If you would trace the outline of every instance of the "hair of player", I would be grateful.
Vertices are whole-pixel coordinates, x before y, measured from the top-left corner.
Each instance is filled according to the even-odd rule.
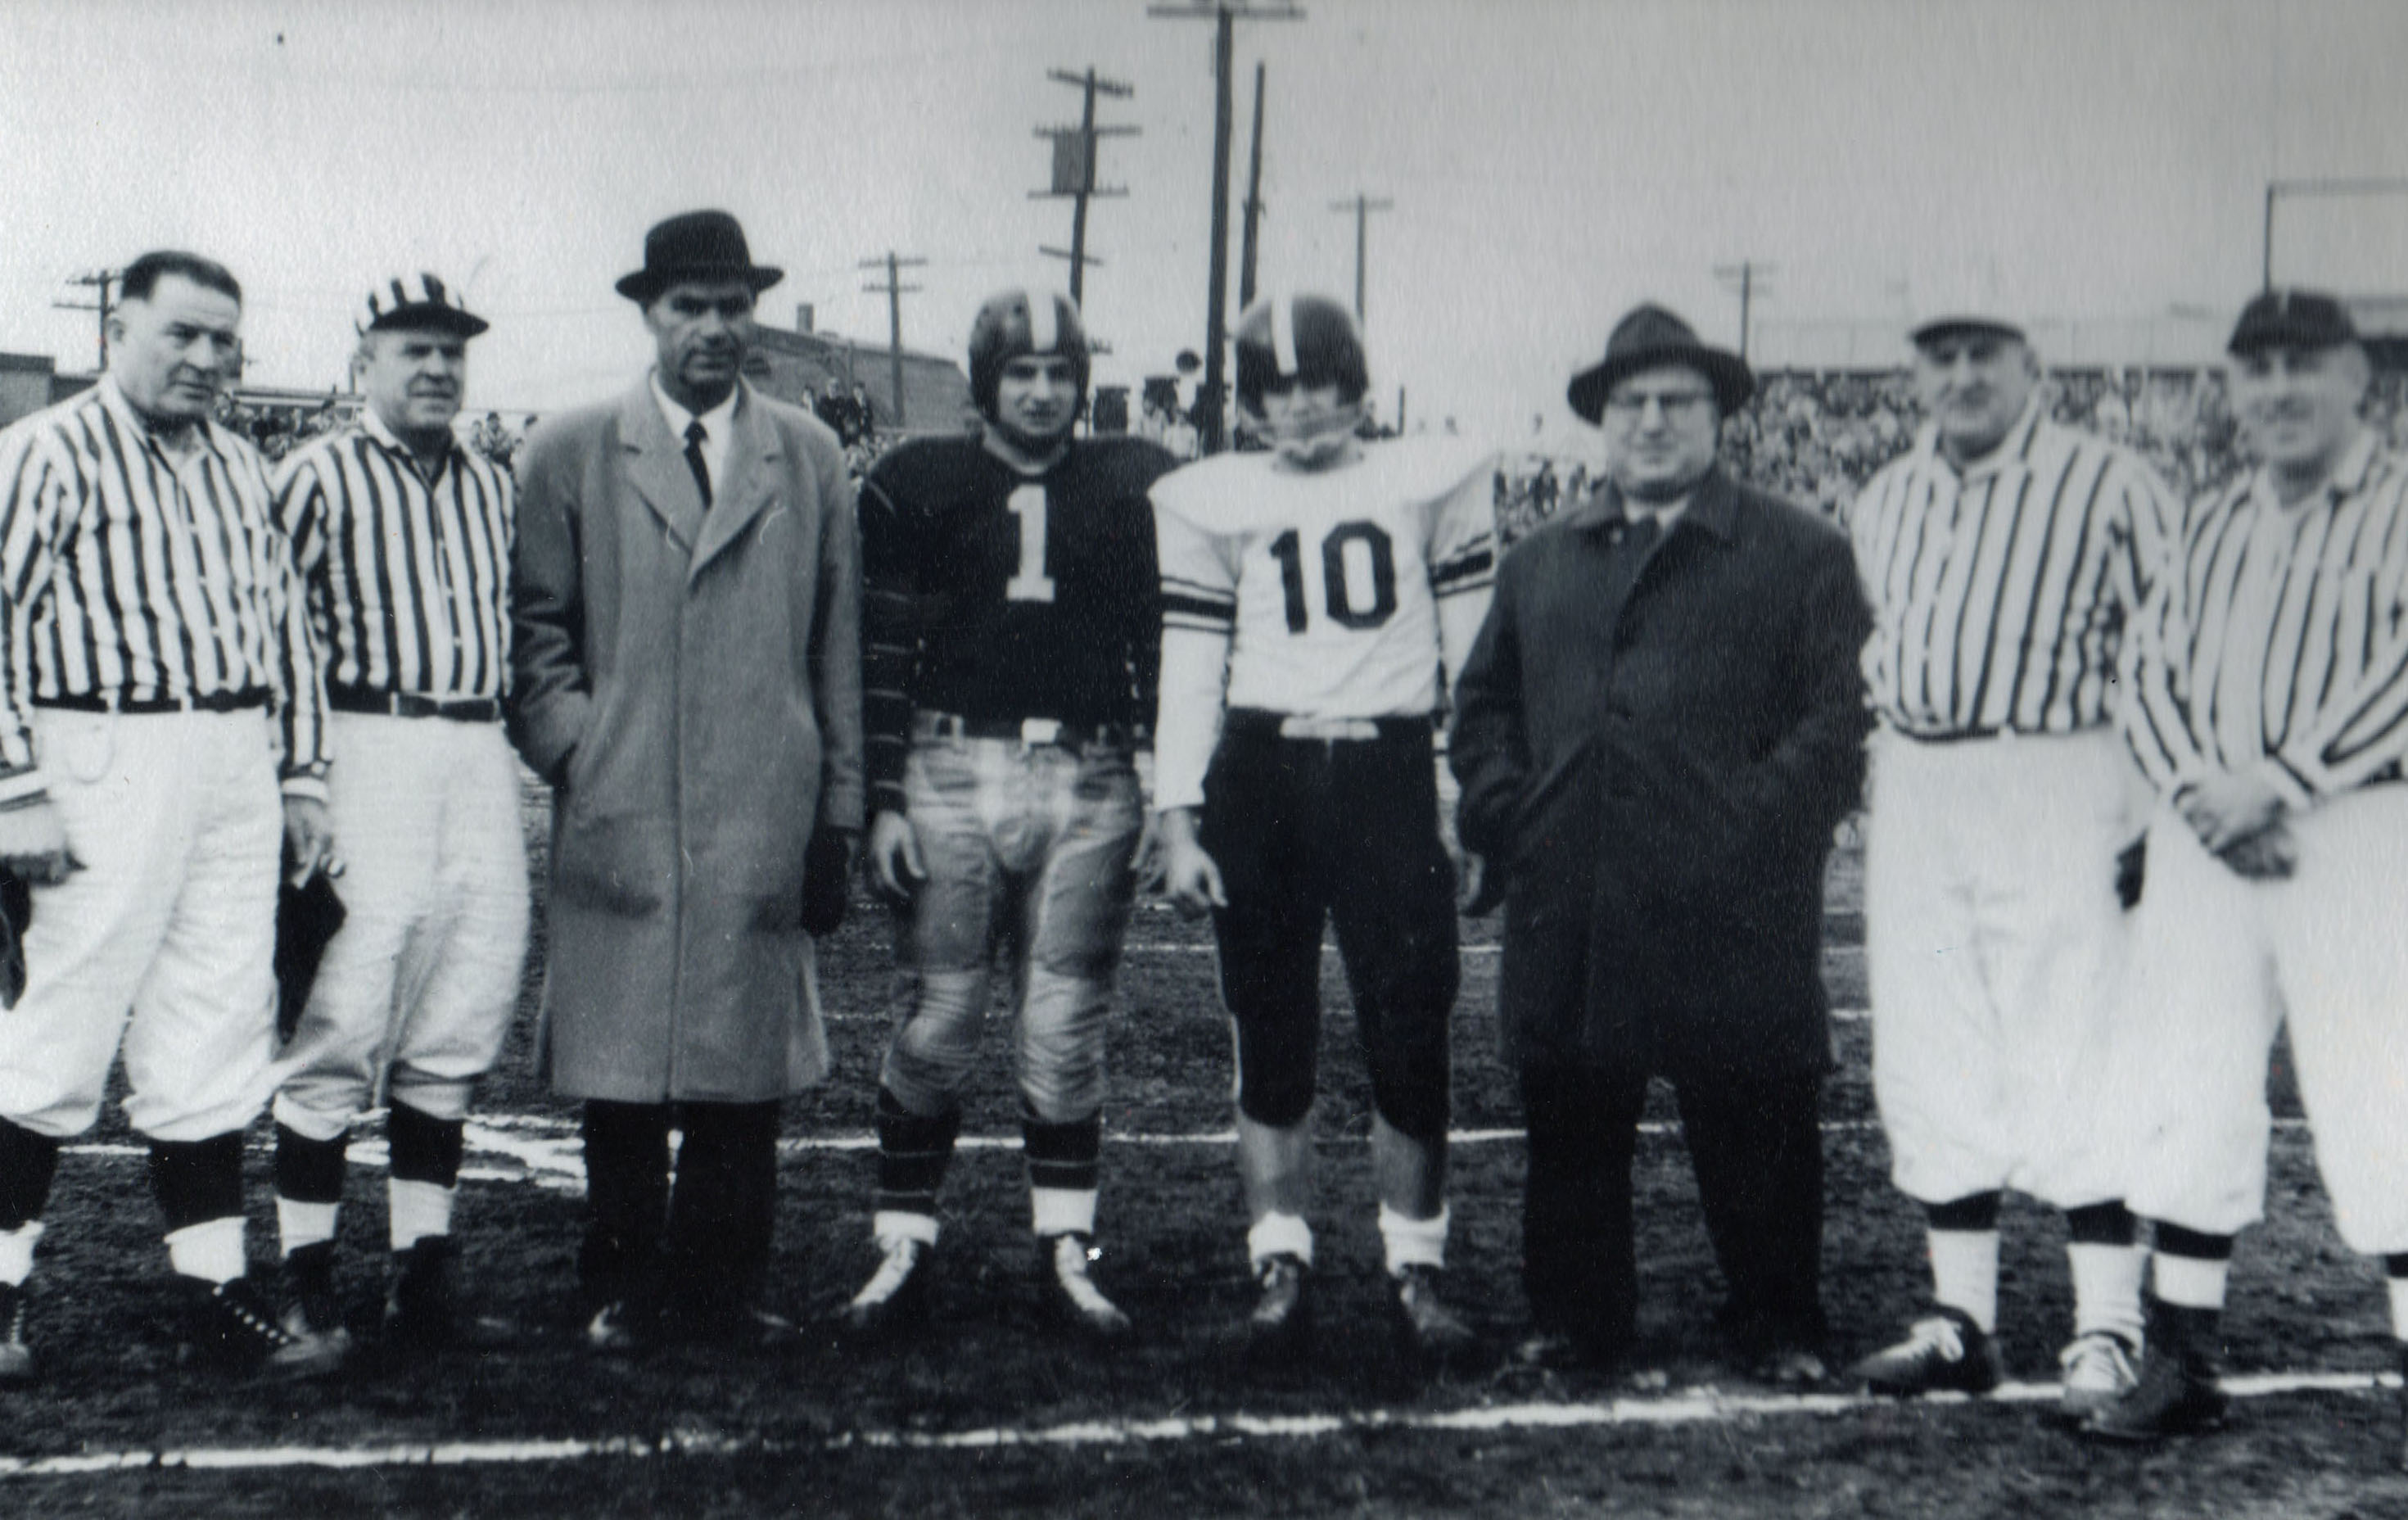
[[[180,277],[196,285],[227,295],[239,306],[243,300],[242,290],[235,276],[224,265],[196,254],[171,250],[147,251],[128,265],[121,277],[121,297],[126,300],[149,300],[162,278]]]

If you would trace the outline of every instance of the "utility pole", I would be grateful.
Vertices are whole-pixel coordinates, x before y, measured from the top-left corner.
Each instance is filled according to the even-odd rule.
[[[1253,304],[1256,289],[1258,231],[1263,204],[1260,197],[1265,82],[1265,64],[1256,62],[1248,185],[1242,224],[1239,303],[1241,312]]]
[[[1150,5],[1149,16],[1159,19],[1211,19],[1215,22],[1214,73],[1216,89],[1213,175],[1204,380],[1198,406],[1202,452],[1220,452],[1226,442],[1223,397],[1227,345],[1226,309],[1230,153],[1232,137],[1234,22],[1238,20],[1303,20],[1302,9],[1278,0],[1190,0],[1183,4]]]
[[[1082,117],[1076,127],[1039,127],[1035,135],[1052,139],[1054,150],[1050,189],[1029,193],[1031,198],[1072,198],[1074,203],[1071,246],[1067,251],[1040,245],[1039,251],[1069,261],[1069,292],[1074,304],[1082,304],[1083,268],[1089,265],[1102,263],[1086,255],[1085,232],[1089,199],[1098,196],[1116,197],[1126,195],[1125,187],[1098,187],[1095,180],[1097,140],[1102,136],[1133,136],[1140,129],[1128,125],[1096,126],[1096,107],[1098,93],[1125,100],[1134,94],[1131,85],[1099,78],[1092,66],[1079,74],[1058,69],[1048,70],[1048,79],[1083,89]]]
[[[53,307],[60,309],[95,311],[98,317],[98,371],[107,370],[108,351],[108,322],[116,306],[111,295],[112,288],[120,280],[122,271],[104,268],[70,278],[65,283],[72,286],[93,288],[97,292],[96,300],[90,302],[53,301]]]
[[[1354,309],[1359,325],[1365,321],[1366,302],[1365,298],[1366,281],[1367,225],[1369,211],[1391,209],[1394,202],[1385,198],[1374,198],[1359,194],[1351,199],[1331,202],[1330,208],[1334,211],[1352,211],[1355,219],[1355,264]]]
[[[891,250],[883,258],[860,261],[859,267],[874,269],[883,266],[887,278],[883,285],[864,285],[864,292],[887,294],[890,310],[890,351],[892,393],[895,411],[894,425],[898,432],[905,426],[907,416],[903,380],[900,318],[900,296],[904,294],[919,292],[923,287],[899,283],[900,268],[925,265],[926,259],[919,257],[903,258]]]
[[[1714,267],[1715,276],[1727,288],[1737,288],[1741,300],[1739,356],[1743,363],[1747,361],[1752,332],[1752,303],[1758,278],[1777,272],[1777,265],[1751,260],[1735,265],[1721,265]]]

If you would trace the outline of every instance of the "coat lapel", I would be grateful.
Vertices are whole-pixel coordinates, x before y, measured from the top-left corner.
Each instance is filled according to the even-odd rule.
[[[672,437],[647,378],[621,401],[620,431],[627,480],[681,548],[693,556],[704,524],[704,509],[700,494],[683,454],[683,445]]]
[[[759,517],[775,497],[776,466],[783,452],[776,429],[763,412],[750,386],[746,386],[735,410],[722,480],[693,552],[690,576],[698,575],[712,559],[740,538],[755,518]]]

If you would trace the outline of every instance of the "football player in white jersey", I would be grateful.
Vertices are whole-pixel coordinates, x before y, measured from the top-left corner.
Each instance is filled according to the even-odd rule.
[[[1293,1355],[1308,1334],[1310,1111],[1314,1094],[1321,936],[1333,917],[1371,1077],[1378,1218],[1401,1341],[1429,1366],[1459,1365],[1478,1353],[1478,1339],[1440,1294],[1448,1221],[1445,1179],[1450,1074],[1448,1025],[1458,979],[1454,870],[1439,830],[1432,730],[1442,690],[1471,646],[1488,605],[1494,566],[1493,458],[1453,439],[1366,445],[1357,437],[1369,379],[1360,336],[1345,307],[1326,297],[1297,294],[1261,301],[1240,319],[1236,397],[1248,423],[1273,441],[1271,452],[1219,455],[1170,475],[1154,487],[1164,609],[1156,773],[1168,890],[1184,911],[1214,912],[1224,998],[1235,1023],[1239,1158],[1251,1221],[1248,1250],[1259,1297],[1246,1327],[1250,1352],[1266,1360]]]

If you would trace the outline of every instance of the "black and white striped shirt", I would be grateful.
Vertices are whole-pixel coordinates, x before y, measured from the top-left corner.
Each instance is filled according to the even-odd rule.
[[[2288,507],[2278,502],[2262,470],[2200,502],[2184,528],[2179,576],[2170,575],[2135,628],[2131,674],[2137,695],[2124,724],[2137,760],[2166,795],[2215,773],[2258,774],[2296,809],[2400,772],[2408,753],[2408,461],[2382,448],[2370,431],[2347,451],[2324,490]]]
[[[496,465],[456,444],[431,482],[410,450],[369,410],[357,422],[289,454],[274,474],[276,510],[307,588],[308,617],[330,685],[451,700],[501,698],[506,693],[510,661],[507,580],[515,527],[513,482]]]
[[[285,538],[274,520],[265,465],[251,445],[210,422],[196,427],[194,447],[180,458],[163,449],[112,380],[104,378],[89,391],[21,421],[0,436],[0,807],[42,794],[28,722],[28,707],[66,697],[139,702],[222,697],[265,690],[284,712],[284,786],[294,794],[323,796],[322,695],[301,608],[301,585]]]
[[[1959,474],[1939,449],[1935,430],[1927,425],[1914,449],[1874,476],[1844,516],[1876,622],[1862,660],[1871,699],[1886,724],[1912,737],[1943,738],[1989,733],[2065,734],[2105,724],[2114,717],[2120,641],[2166,561],[2180,509],[2168,489],[2146,463],[2126,449],[2041,418],[2036,400],[1996,450]]]

